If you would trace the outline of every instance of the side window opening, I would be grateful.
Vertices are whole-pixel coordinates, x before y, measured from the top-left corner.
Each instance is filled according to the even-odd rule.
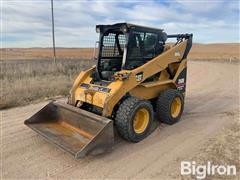
[[[150,33],[146,33],[146,35],[144,41],[144,58],[147,59],[155,57],[157,53],[156,52],[156,47],[158,39],[158,38],[157,34]]]
[[[128,54],[128,58],[135,58],[140,59],[138,58],[142,59],[142,51],[143,45],[142,47],[143,43],[143,39],[140,33],[133,33],[131,37],[130,35],[129,41]]]
[[[159,40],[159,34],[150,32],[148,32],[132,31],[132,32],[129,38],[129,42],[127,58],[125,68],[130,70],[138,67],[144,64],[148,61],[152,59],[162,53],[164,48],[164,42]]]

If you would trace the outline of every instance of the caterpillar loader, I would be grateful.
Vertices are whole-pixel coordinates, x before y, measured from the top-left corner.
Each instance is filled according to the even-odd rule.
[[[186,85],[187,63],[187,57],[192,45],[192,34],[184,34],[168,35],[161,29],[146,27],[125,23],[119,23],[112,25],[97,25],[96,30],[99,35],[98,48],[95,52],[96,65],[80,73],[76,79],[70,91],[68,103],[64,103],[56,101],[51,102],[34,115],[25,121],[26,125],[35,131],[49,142],[53,143],[72,155],[76,158],[82,157],[88,154],[98,154],[106,151],[113,145],[115,131],[123,138],[132,142],[138,142],[144,139],[150,134],[155,116],[162,122],[169,124],[174,124],[180,120],[184,107],[184,101]],[[166,43],[167,39],[175,38],[175,43]]]

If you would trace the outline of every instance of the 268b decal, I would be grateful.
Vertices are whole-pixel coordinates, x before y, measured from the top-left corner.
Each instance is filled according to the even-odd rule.
[[[186,82],[187,72],[187,68],[184,68],[183,70],[178,77],[176,81],[176,85],[178,90],[183,93],[185,92],[186,88]]]

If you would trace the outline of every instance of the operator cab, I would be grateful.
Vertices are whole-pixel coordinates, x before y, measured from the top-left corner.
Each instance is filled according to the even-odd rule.
[[[134,69],[144,64],[149,61],[163,52],[165,43],[167,39],[167,34],[160,29],[151,28],[125,23],[120,23],[112,25],[96,25],[96,31],[100,33],[99,44],[99,48],[97,70],[98,78],[110,82],[115,72],[117,72],[123,69],[130,70]]]

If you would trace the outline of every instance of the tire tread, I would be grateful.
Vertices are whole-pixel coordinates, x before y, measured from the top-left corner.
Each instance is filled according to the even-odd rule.
[[[174,89],[168,89],[164,91],[160,94],[160,95],[157,100],[156,106],[156,110],[157,114],[161,121],[165,122],[164,123],[172,125],[173,124],[179,121],[180,118],[184,107],[183,98],[182,94],[178,91]],[[171,105],[172,101],[176,96],[179,96],[182,102],[182,108],[180,113],[178,117],[176,118],[172,118],[170,114]]]
[[[129,122],[131,119],[133,111],[137,108],[135,107],[140,105],[138,104],[144,105],[151,108],[150,109],[153,117],[153,112],[152,107],[150,102],[146,100],[142,100],[135,97],[130,97],[126,99],[125,99],[119,107],[116,114],[115,122],[115,126],[119,134],[125,139],[129,141],[136,142],[138,142],[138,140],[134,139],[129,132]]]

